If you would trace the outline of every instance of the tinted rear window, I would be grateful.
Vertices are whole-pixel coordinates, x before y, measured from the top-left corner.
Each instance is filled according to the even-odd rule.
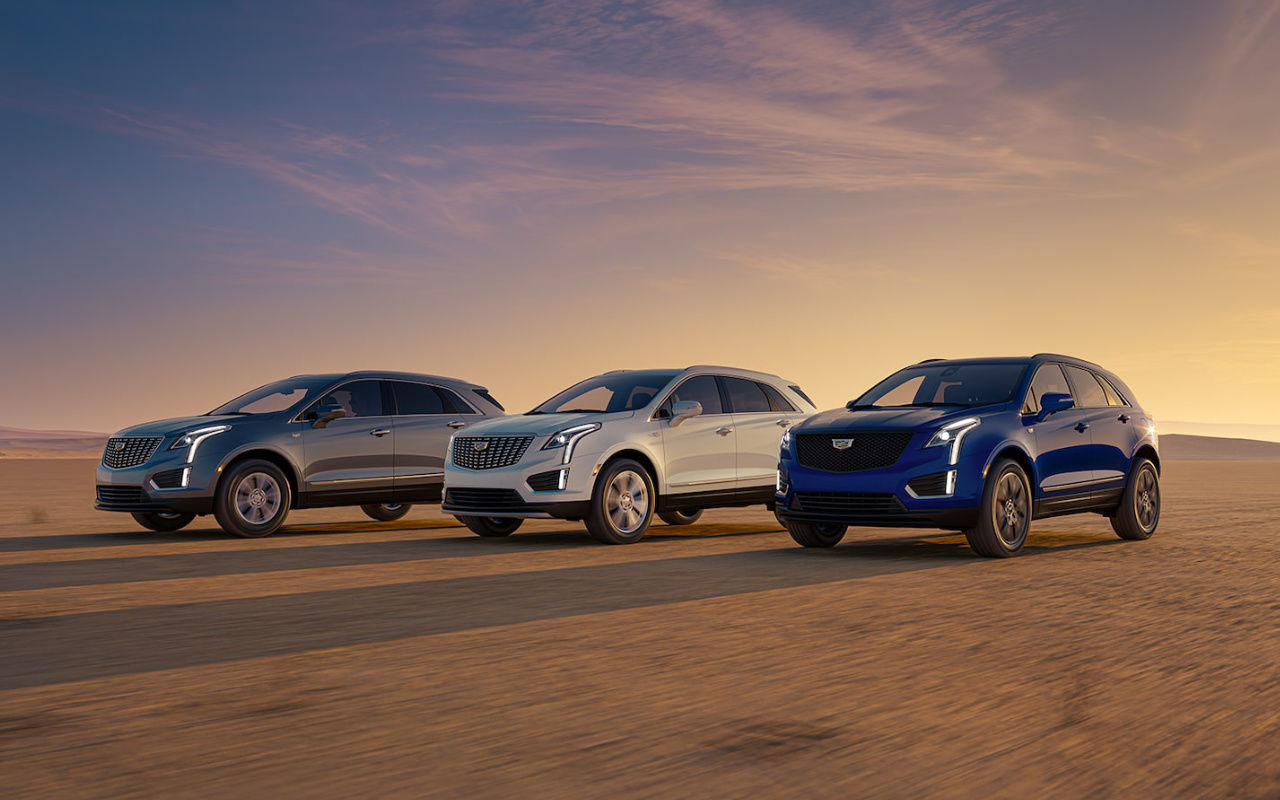
[[[1066,365],[1065,367],[1076,393],[1076,400],[1077,406],[1085,408],[1092,407],[1106,407],[1108,403],[1103,389],[1091,371],[1072,365]]]
[[[439,414],[444,413],[444,407],[440,395],[433,387],[423,384],[403,382],[392,382],[397,408],[397,413],[401,415],[416,415]]]
[[[769,399],[760,385],[753,381],[734,377],[722,377],[730,400],[731,410],[735,413],[759,413],[771,411]]]

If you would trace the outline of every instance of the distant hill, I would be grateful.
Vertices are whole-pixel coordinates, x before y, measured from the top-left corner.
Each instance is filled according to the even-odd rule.
[[[53,430],[49,431],[12,428],[0,426],[0,458],[100,458],[108,435],[99,433],[67,430]]]
[[[1168,434],[1159,436],[1160,452],[1163,460],[1257,460],[1280,461],[1280,442],[1275,442],[1178,434]]]

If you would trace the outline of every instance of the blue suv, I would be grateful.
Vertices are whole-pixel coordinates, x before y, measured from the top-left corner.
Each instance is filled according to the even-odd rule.
[[[894,373],[844,408],[816,414],[783,434],[778,472],[776,511],[796,542],[806,547],[836,546],[850,525],[962,529],[974,551],[989,557],[1009,557],[1022,550],[1032,518],[1091,511],[1108,517],[1116,533],[1124,539],[1146,539],[1154,533],[1160,516],[1160,463],[1154,422],[1120,378],[1096,365],[1067,355],[1039,354],[1031,357],[924,361]]]

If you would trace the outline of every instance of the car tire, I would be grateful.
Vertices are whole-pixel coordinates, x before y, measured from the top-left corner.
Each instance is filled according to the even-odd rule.
[[[360,506],[361,510],[368,516],[374,520],[388,522],[403,518],[411,508],[411,504],[395,503],[383,503],[381,504],[365,504]]]
[[[487,538],[496,538],[505,537],[516,531],[523,523],[523,518],[463,516],[455,517],[477,535]]]
[[[1018,554],[1025,544],[1031,521],[1032,500],[1030,483],[1023,468],[1015,461],[1001,458],[992,465],[984,491],[977,526],[964,531],[971,549],[983,556],[998,558],[1010,557]]]
[[[1153,534],[1158,526],[1160,511],[1160,498],[1159,475],[1153,462],[1145,458],[1140,458],[1133,464],[1120,504],[1110,519],[1113,529],[1120,538],[1128,540],[1146,540]]]
[[[796,543],[807,548],[830,548],[836,546],[844,537],[847,531],[847,526],[841,525],[825,525],[804,522],[781,520],[785,528]]]
[[[668,525],[677,526],[694,524],[701,517],[703,510],[699,509],[688,511],[671,510],[658,512],[657,516]]]
[[[133,512],[132,517],[141,525],[150,530],[158,532],[172,532],[183,528],[192,522],[195,518],[196,514],[186,513],[158,512]]]
[[[222,529],[229,534],[244,538],[261,538],[271,535],[282,526],[290,510],[292,493],[291,486],[283,471],[271,461],[251,459],[237,464],[225,473],[219,482],[214,500],[214,515]]]
[[[598,477],[592,497],[590,511],[585,521],[587,529],[594,538],[605,544],[629,544],[637,542],[644,536],[652,520],[657,499],[652,479],[644,466],[634,460],[622,458],[607,464]]]

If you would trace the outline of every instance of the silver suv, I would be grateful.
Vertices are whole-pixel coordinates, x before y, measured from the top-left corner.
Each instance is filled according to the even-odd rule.
[[[263,537],[277,531],[291,508],[358,505],[373,519],[389,521],[403,517],[413,503],[440,501],[444,458],[450,436],[459,429],[505,412],[484,387],[452,378],[398,372],[356,372],[344,374],[303,375],[268,384],[231,401],[205,415],[152,422],[125,429],[110,438],[97,471],[97,509],[128,512],[145,528],[170,532],[188,525],[196,516],[213,513],[224,531],[242,537]]]
[[[694,523],[704,508],[773,503],[780,439],[785,429],[817,410],[797,385],[773,375],[728,367],[698,366],[681,369],[611,372],[577,383],[526,414],[484,421],[453,437],[445,469],[444,511],[453,514],[480,536],[506,536],[517,529],[525,517],[584,520],[592,536],[605,543],[632,543],[643,537],[654,515],[673,525]]]

